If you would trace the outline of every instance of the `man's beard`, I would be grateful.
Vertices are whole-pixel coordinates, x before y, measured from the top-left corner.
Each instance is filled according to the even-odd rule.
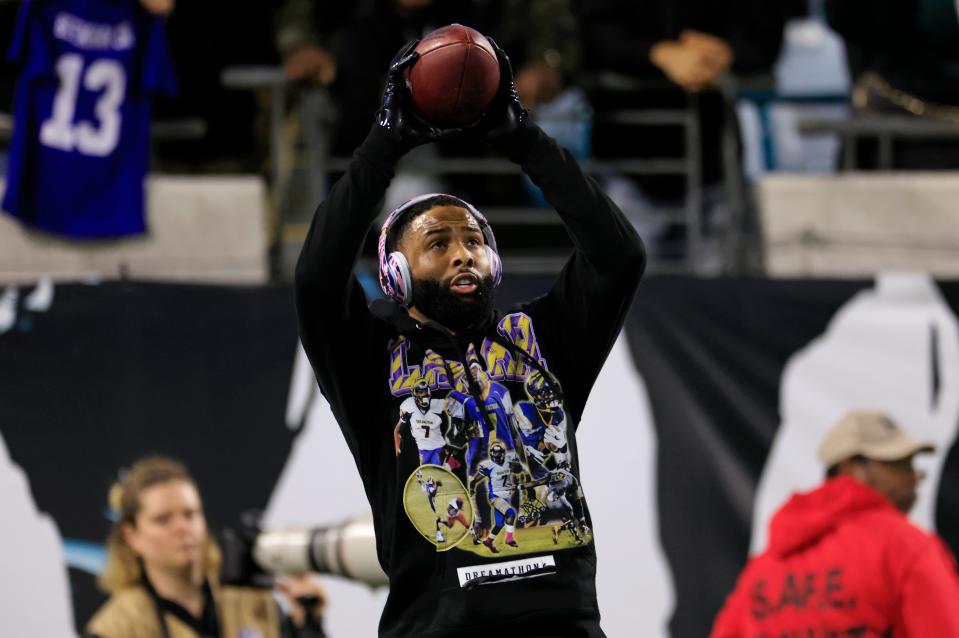
[[[455,332],[460,332],[468,328],[477,326],[492,316],[494,298],[492,276],[487,276],[477,282],[477,288],[471,301],[467,301],[451,290],[452,277],[441,281],[426,279],[415,279],[412,288],[412,303],[421,313]]]

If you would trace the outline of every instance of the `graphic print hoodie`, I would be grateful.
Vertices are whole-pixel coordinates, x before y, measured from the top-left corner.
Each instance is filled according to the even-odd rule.
[[[776,636],[886,638],[919,638],[929,636],[959,636],[959,582],[952,557],[940,540],[915,527],[878,492],[848,477],[839,477],[808,493],[795,494],[771,519],[769,548],[746,566],[733,593],[729,596],[713,627],[711,638]]]
[[[642,244],[626,220],[593,180],[583,175],[574,159],[536,126],[523,127],[504,145],[508,154],[542,190],[565,224],[576,248],[552,289],[544,296],[491,319],[471,332],[453,335],[439,324],[419,324],[394,302],[377,301],[370,307],[351,270],[404,149],[376,125],[356,152],[350,166],[317,211],[297,266],[296,293],[301,340],[353,455],[373,511],[379,560],[390,579],[390,593],[380,623],[380,635],[390,638],[489,635],[602,637],[596,600],[593,534],[578,462],[575,433],[590,390],[620,329],[645,265]]]

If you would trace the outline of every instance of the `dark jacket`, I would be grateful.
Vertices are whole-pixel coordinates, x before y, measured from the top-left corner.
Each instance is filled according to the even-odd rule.
[[[738,172],[738,165],[729,164],[723,144],[723,132],[728,126],[734,128],[738,154],[738,123],[730,104],[717,89],[705,89],[692,99],[668,78],[649,58],[654,44],[667,40],[677,40],[686,29],[710,34],[726,41],[734,52],[733,73],[750,76],[770,74],[779,53],[783,38],[783,28],[793,0],[735,0],[724,2],[713,0],[578,0],[577,6],[583,42],[583,70],[587,76],[610,71],[641,81],[643,89],[632,91],[603,88],[601,83],[590,90],[590,101],[598,112],[626,109],[684,109],[691,106],[697,115],[701,179],[706,186],[718,184],[729,171]],[[689,153],[689,133],[676,125],[650,126],[626,125],[597,117],[592,140],[595,156],[652,159],[684,157]],[[683,175],[638,175],[637,180],[647,194],[657,198],[674,198],[687,194],[688,180]]]
[[[830,480],[814,491],[795,495],[772,517],[768,549],[748,564],[716,620],[711,638],[799,635],[809,636],[921,638],[935,636],[959,636],[959,584],[954,561],[942,542],[914,526],[880,494],[847,476]]]
[[[579,481],[575,431],[590,390],[618,333],[645,265],[642,244],[621,213],[591,179],[582,174],[574,159],[538,128],[530,126],[514,136],[508,152],[554,204],[574,241],[576,250],[549,293],[456,338],[434,324],[420,325],[393,302],[376,302],[371,309],[351,270],[403,149],[382,130],[375,126],[316,214],[297,267],[295,286],[302,342],[356,462],[374,515],[379,560],[390,579],[390,593],[380,622],[380,636],[428,638],[438,636],[602,636],[595,594],[595,555],[589,518]],[[432,393],[420,423],[403,426],[402,451],[397,455],[392,435],[417,381],[426,381]],[[449,513],[448,504],[458,498],[477,529],[502,527],[494,542],[495,554]],[[484,401],[466,376],[469,363],[478,363],[494,386],[483,419],[470,418]],[[443,431],[443,455],[423,464],[432,452],[418,448],[414,435],[430,436],[430,420]],[[545,384],[561,397],[561,407],[550,408],[552,424],[534,407]],[[494,438],[509,448],[504,465],[492,467],[488,452]],[[467,487],[469,477],[482,463],[490,476]],[[516,548],[506,545],[514,526]],[[550,446],[543,433],[552,426]]]
[[[524,64],[540,58],[551,49],[559,54],[559,69],[567,81],[572,80],[578,70],[581,48],[571,0],[486,0],[479,2],[456,0],[436,0],[413,10],[401,10],[393,0],[362,0],[351,3],[320,3],[313,0],[285,0],[276,12],[276,44],[284,55],[302,45],[322,45],[337,59],[337,79],[330,89],[338,117],[336,126],[331,130],[333,155],[348,155],[363,139],[376,109],[383,86],[385,70],[396,51],[411,39],[423,37],[433,30],[454,22],[468,26],[494,38],[507,52],[517,73]]]
[[[691,29],[720,37],[729,43],[735,54],[733,70],[745,74],[769,73],[778,57],[783,38],[783,29],[786,19],[795,12],[794,2],[758,0],[734,0],[730,2],[716,2],[712,0],[580,0],[577,4],[583,34],[585,63],[591,70],[608,70],[642,78],[666,80],[666,76],[649,60],[649,53],[653,45],[663,40],[677,40],[683,30]]]
[[[311,616],[303,628],[296,628],[290,619],[282,614],[270,590],[205,583],[204,588],[205,597],[202,618],[196,618],[179,604],[159,596],[146,578],[142,585],[129,587],[113,593],[87,624],[84,635],[93,638],[206,638],[210,636],[233,638],[240,636],[258,636],[262,638],[325,638],[325,632]]]
[[[949,105],[959,105],[959,16],[953,0],[938,0],[923,2],[916,0],[826,0],[825,7],[829,23],[844,39],[853,76],[867,72],[876,72],[897,89],[932,102]]]

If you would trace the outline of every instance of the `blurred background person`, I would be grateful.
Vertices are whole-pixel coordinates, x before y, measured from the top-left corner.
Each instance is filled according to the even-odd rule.
[[[152,13],[159,15],[169,15],[173,10],[176,3],[175,0],[139,0],[142,6]]]
[[[332,154],[347,157],[366,135],[369,122],[378,106],[385,75],[384,71],[396,50],[409,40],[421,37],[442,26],[456,22],[493,36],[515,61],[517,89],[525,103],[531,106],[551,101],[571,82],[577,69],[580,54],[575,20],[570,0],[364,0],[353,5],[312,0],[286,0],[276,11],[275,39],[287,78],[329,88],[336,110],[337,124],[332,132]]]
[[[769,547],[747,565],[715,621],[711,638],[744,638],[759,635],[893,636],[900,637],[959,636],[959,581],[953,556],[939,538],[914,526],[906,516],[916,501],[916,488],[922,474],[912,466],[916,454],[934,452],[933,444],[912,439],[884,414],[871,411],[851,411],[825,435],[819,450],[819,459],[826,469],[826,481],[814,491],[796,494],[771,518]]]
[[[593,137],[593,152],[597,157],[660,158],[683,158],[687,153],[684,129],[678,126],[637,126],[603,121],[602,112],[620,109],[693,109],[699,125],[699,170],[703,188],[704,207],[719,225],[727,214],[718,209],[724,195],[720,187],[726,171],[735,171],[734,179],[741,178],[741,165],[727,166],[721,142],[723,127],[739,128],[729,96],[719,91],[723,78],[730,73],[748,76],[769,74],[780,52],[786,18],[800,9],[795,1],[734,0],[721,3],[700,0],[579,0],[576,5],[583,41],[583,70],[594,77],[605,72],[614,72],[635,82],[633,88],[611,87],[601,82],[590,83],[589,98],[597,114]],[[667,226],[649,227],[648,217],[657,209],[681,207],[690,190],[685,176],[656,174],[635,177],[640,192],[625,191],[620,197],[634,200],[618,202],[646,234],[665,233]]]
[[[199,491],[186,468],[174,460],[162,457],[147,457],[136,462],[110,491],[110,505],[117,517],[107,541],[107,561],[99,583],[111,596],[89,622],[85,633],[94,638],[162,637],[173,638],[229,638],[252,636],[267,638],[321,638],[325,635],[321,625],[325,593],[321,585],[306,575],[277,584],[288,606],[288,615],[282,614],[270,590],[219,585],[220,550],[208,532]]]
[[[160,98],[156,100],[154,114],[156,120],[185,128],[183,134],[154,138],[153,157],[155,170],[174,173],[255,173],[263,171],[267,147],[269,103],[267,91],[237,91],[224,86],[220,75],[228,67],[276,65],[279,60],[273,45],[272,32],[273,4],[259,0],[243,4],[243,10],[237,10],[235,4],[219,0],[208,0],[204,2],[178,2],[167,20],[167,33],[180,90],[176,98]]]
[[[331,154],[347,157],[366,135],[373,113],[379,106],[379,99],[385,77],[384,71],[396,50],[411,39],[418,38],[444,25],[456,22],[484,31],[484,15],[477,3],[445,0],[366,0],[355,5],[304,0],[288,0],[277,12],[276,38],[285,72],[290,79],[306,81],[329,88],[337,120],[331,131]]]
[[[910,116],[959,124],[959,7],[953,0],[825,0],[827,22],[844,38],[851,75],[854,79],[852,101],[855,112]],[[893,146],[893,167],[899,169],[943,170],[959,168],[959,144],[950,139],[897,140]],[[873,168],[877,162],[877,144],[871,139],[857,142],[858,167]]]

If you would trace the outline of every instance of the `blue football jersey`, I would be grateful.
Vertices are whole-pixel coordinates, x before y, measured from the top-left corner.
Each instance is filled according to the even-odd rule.
[[[144,182],[148,162],[151,97],[158,92],[175,94],[177,87],[166,40],[164,19],[147,13],[136,0],[27,0],[22,6],[9,56],[20,68],[15,100],[14,132],[11,144],[3,209],[32,228],[76,238],[101,238],[145,233]]]
[[[492,381],[490,391],[484,402],[487,420],[495,431],[496,437],[510,450],[515,449],[511,417],[512,405],[508,391],[503,385]],[[466,401],[465,406],[466,414],[474,421],[486,426],[475,398],[470,396]],[[487,438],[491,432],[486,432]]]
[[[531,427],[530,431],[522,428],[519,430],[523,444],[535,448],[539,446],[542,441],[547,427],[535,406],[531,403],[522,400],[517,406],[520,412],[527,420]]]

